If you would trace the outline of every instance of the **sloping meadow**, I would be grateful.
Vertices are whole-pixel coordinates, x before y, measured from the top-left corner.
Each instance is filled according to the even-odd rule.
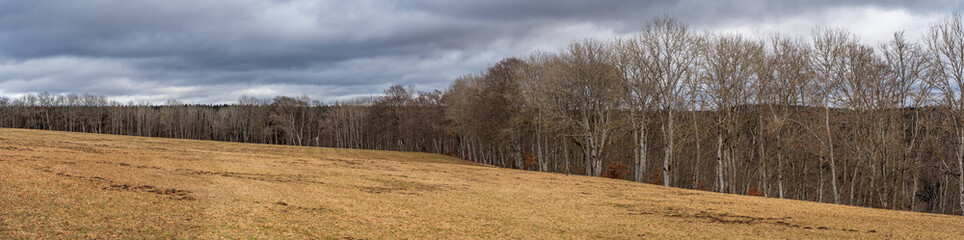
[[[496,168],[433,154],[213,142],[26,130],[0,129],[0,238],[333,238],[337,239],[446,238],[738,238],[964,238],[964,217],[895,211],[677,189],[620,180]]]

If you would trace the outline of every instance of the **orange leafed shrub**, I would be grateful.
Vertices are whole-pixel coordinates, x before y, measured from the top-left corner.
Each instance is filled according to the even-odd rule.
[[[648,183],[658,185],[663,185],[664,180],[661,172],[660,169],[657,168],[650,174]]]
[[[697,185],[696,189],[706,191],[712,191],[712,190],[709,185],[707,185],[705,181],[699,181],[697,184]]]
[[[754,186],[747,190],[746,195],[757,196],[763,196],[763,194],[761,190],[758,187]]]
[[[531,153],[527,153],[524,157],[524,164],[525,169],[530,170],[534,169],[533,165],[534,166],[537,165],[537,160],[536,156],[532,155]]]
[[[623,163],[611,163],[607,165],[607,170],[603,175],[603,177],[605,177],[617,179],[623,179],[629,173],[628,166],[627,164]]]

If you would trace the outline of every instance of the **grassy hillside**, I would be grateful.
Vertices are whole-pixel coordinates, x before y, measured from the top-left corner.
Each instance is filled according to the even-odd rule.
[[[0,129],[0,238],[62,237],[67,238],[250,238],[494,238],[802,238],[964,238],[964,217],[904,212],[686,190],[608,179],[493,168],[433,154],[228,143],[9,129]]]

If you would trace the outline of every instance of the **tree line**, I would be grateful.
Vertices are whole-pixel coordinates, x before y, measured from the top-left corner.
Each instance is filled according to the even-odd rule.
[[[15,98],[0,98],[0,126],[7,127],[256,143],[429,152],[450,155],[481,163],[528,170],[609,177],[692,189],[934,213],[959,214],[964,206],[964,75],[964,22],[958,13],[933,23],[917,43],[898,31],[890,40],[872,46],[860,42],[856,35],[838,27],[816,28],[808,38],[775,33],[766,36],[697,32],[673,18],[661,17],[648,22],[638,33],[621,39],[576,41],[557,52],[537,52],[525,57],[504,59],[481,73],[461,76],[445,91],[416,91],[414,87],[392,86],[381,95],[327,104],[304,97],[281,96],[266,100],[243,95],[235,105],[191,105],[170,101],[163,105],[119,103],[101,96],[39,93]]]
[[[271,99],[241,96],[236,104],[213,105],[185,104],[171,99],[162,105],[131,102],[125,103],[110,100],[103,96],[47,93],[30,94],[15,98],[0,97],[0,126],[5,127],[140,136],[273,144],[375,149],[445,153],[449,151],[444,146],[452,145],[447,138],[441,100],[442,92],[419,92],[410,87],[394,86],[385,91],[385,96],[362,98],[342,103],[324,104],[306,97],[279,96]]]

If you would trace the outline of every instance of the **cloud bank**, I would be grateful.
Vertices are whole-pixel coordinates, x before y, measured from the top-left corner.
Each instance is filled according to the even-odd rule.
[[[934,20],[964,6],[956,1],[815,1],[805,2],[750,0],[699,1],[640,1],[508,0],[474,1],[431,0],[413,1],[389,0],[382,1],[232,0],[153,1],[93,0],[64,1],[38,0],[27,1],[0,0],[0,96],[14,97],[33,92],[70,93],[89,93],[117,99],[160,103],[171,98],[193,103],[231,103],[243,94],[262,97],[281,95],[306,96],[325,101],[343,100],[357,96],[377,94],[392,84],[414,85],[421,89],[444,89],[459,75],[481,71],[501,58],[526,55],[534,51],[553,51],[574,40],[589,38],[609,39],[634,33],[649,19],[662,15],[677,17],[698,30],[763,34],[778,31],[805,36],[816,26],[833,25],[848,28],[870,45],[884,40],[903,28],[914,39]]]

